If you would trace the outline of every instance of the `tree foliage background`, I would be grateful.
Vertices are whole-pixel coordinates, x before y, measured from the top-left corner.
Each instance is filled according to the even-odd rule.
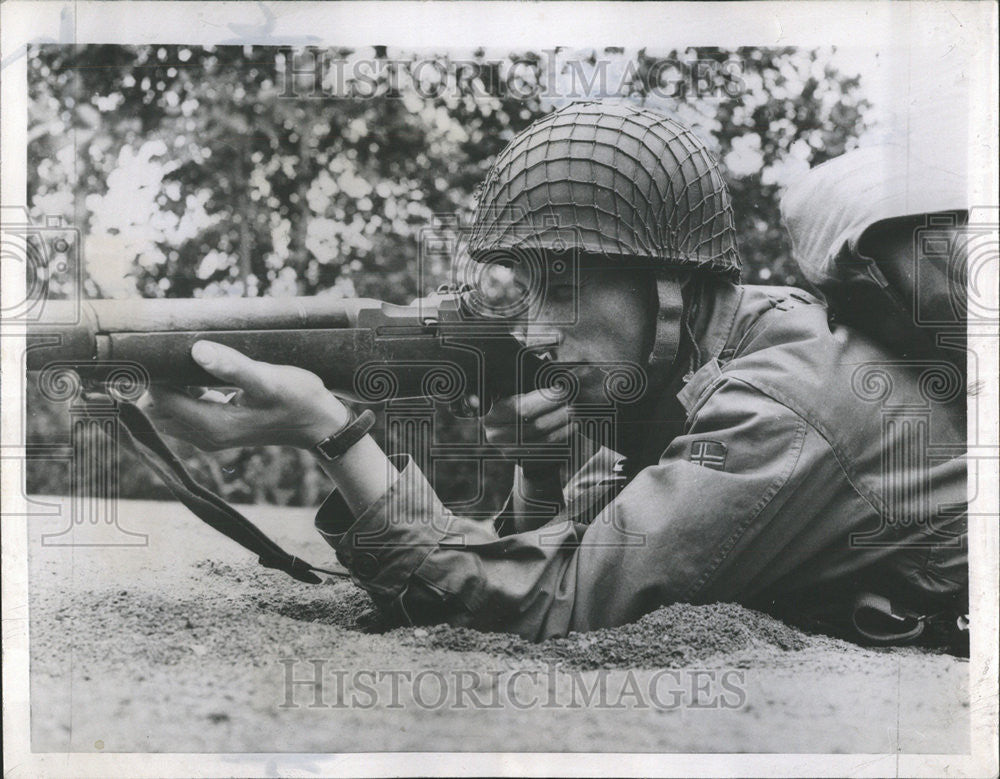
[[[445,263],[422,269],[427,288],[416,287],[420,235],[435,214],[470,214],[478,184],[505,143],[536,118],[575,98],[628,100],[662,110],[691,127],[722,160],[732,194],[747,283],[801,284],[779,216],[778,201],[783,183],[851,147],[866,127],[867,102],[859,79],[837,72],[829,50],[780,49],[592,50],[421,52],[385,49],[296,52],[263,47],[117,46],[40,46],[31,51],[29,71],[29,202],[34,220],[60,215],[82,233],[82,289],[56,289],[59,294],[91,297],[364,296],[405,303],[449,278]],[[326,490],[326,480],[304,452],[274,448],[229,451],[209,456],[182,445],[179,451],[207,484],[231,500],[313,505]],[[43,402],[29,380],[29,440],[66,438],[67,409]],[[446,502],[467,499],[480,489],[478,470],[472,465],[451,469],[435,485]],[[166,497],[166,491],[138,465],[120,462],[122,497]],[[66,466],[38,460],[28,470],[30,492],[65,492]],[[509,468],[496,463],[486,469],[484,504],[495,504],[509,484]],[[473,429],[441,412],[443,436],[469,440]],[[315,56],[328,64],[325,81],[315,81]]]

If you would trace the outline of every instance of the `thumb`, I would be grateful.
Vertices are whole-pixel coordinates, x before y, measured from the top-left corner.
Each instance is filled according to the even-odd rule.
[[[252,395],[266,394],[269,388],[266,379],[268,364],[254,360],[235,349],[218,343],[207,341],[196,341],[192,347],[191,354],[194,360],[205,370],[228,385],[237,386]]]

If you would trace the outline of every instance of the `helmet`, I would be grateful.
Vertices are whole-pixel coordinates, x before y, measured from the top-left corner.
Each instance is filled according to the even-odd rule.
[[[516,137],[499,155],[481,187],[467,248],[470,259],[481,261],[497,252],[537,249],[562,251],[568,248],[613,259],[627,257],[647,260],[660,267],[698,267],[738,279],[741,265],[735,238],[734,220],[728,191],[718,165],[704,144],[680,123],[650,110],[621,104],[586,102],[573,103],[538,120]]]

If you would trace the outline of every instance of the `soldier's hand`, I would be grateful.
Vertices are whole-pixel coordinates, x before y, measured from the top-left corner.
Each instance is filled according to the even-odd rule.
[[[528,445],[542,443],[562,443],[567,442],[570,428],[568,408],[564,400],[552,397],[552,393],[537,390],[498,401],[482,419],[482,424],[487,441],[500,448],[517,443]]]
[[[234,395],[227,396],[215,390],[195,400],[179,388],[153,387],[141,403],[156,426],[165,433],[184,439],[206,451],[252,445],[286,445],[307,448],[342,428],[351,416],[347,408],[327,390],[318,376],[304,369],[256,361],[236,350],[223,345],[199,340],[192,349],[192,357],[209,373],[238,390]]]

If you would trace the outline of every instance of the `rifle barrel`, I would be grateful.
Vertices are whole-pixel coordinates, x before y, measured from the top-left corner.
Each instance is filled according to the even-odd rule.
[[[212,387],[221,383],[194,362],[189,350],[197,340],[209,340],[230,346],[259,361],[297,366],[315,372],[330,389],[352,398],[374,402],[381,399],[431,396],[454,401],[465,393],[477,394],[487,404],[530,386],[541,360],[526,352],[500,322],[467,322],[457,316],[454,301],[442,306],[428,298],[408,306],[397,306],[370,299],[334,299],[322,297],[291,298],[163,299],[65,301],[47,302],[44,313],[45,321],[28,329],[27,371],[73,370],[89,381],[108,382],[125,366],[139,366],[149,382]]]

